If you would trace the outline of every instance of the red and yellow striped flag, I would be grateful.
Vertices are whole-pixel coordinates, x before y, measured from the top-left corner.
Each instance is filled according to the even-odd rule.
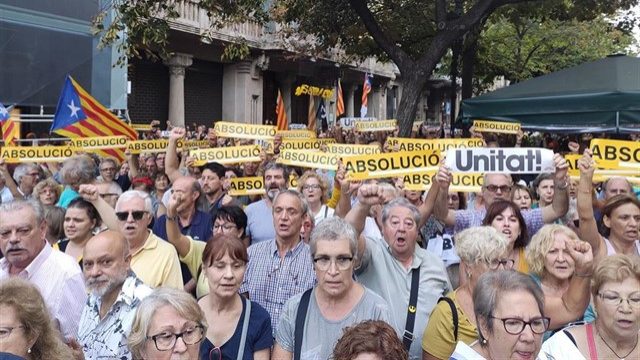
[[[342,90],[341,83],[340,79],[338,79],[337,92],[336,113],[336,118],[344,114],[345,113],[345,109],[343,95]]]
[[[20,122],[15,121],[16,118],[19,118],[19,109],[14,108],[9,112],[0,102],[0,126],[2,133],[2,138],[4,141],[5,146],[10,145],[16,145],[16,140],[20,138]]]
[[[309,99],[308,118],[308,129],[313,131],[315,132],[317,128],[316,117],[316,111],[314,97],[311,95],[309,95]]]
[[[278,90],[276,109],[276,115],[277,119],[276,123],[277,127],[277,130],[287,130],[288,126],[288,123],[286,111],[282,95],[279,89]]]

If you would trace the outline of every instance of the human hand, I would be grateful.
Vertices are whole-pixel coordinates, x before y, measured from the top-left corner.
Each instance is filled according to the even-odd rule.
[[[92,184],[83,184],[79,186],[79,190],[78,192],[83,199],[87,201],[92,203],[98,200],[99,196],[99,193],[96,186]]]

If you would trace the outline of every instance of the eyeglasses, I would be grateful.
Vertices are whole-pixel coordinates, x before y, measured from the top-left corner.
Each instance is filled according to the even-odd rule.
[[[309,185],[305,185],[301,188],[304,190],[320,189],[321,188],[319,184],[311,184]]]
[[[112,172],[116,171],[115,167],[109,167],[107,168],[101,168],[100,171],[108,172]]]
[[[147,213],[147,211],[132,211],[128,212],[116,212],[115,214],[119,221],[126,221],[129,217],[130,214],[136,222],[142,219],[143,215]]]
[[[197,343],[202,340],[204,334],[204,330],[201,325],[197,325],[178,334],[167,332],[151,336],[146,338],[153,340],[155,344],[157,350],[161,351],[165,351],[173,349],[175,345],[178,338],[182,338],[183,342],[187,345],[192,345]]]
[[[231,223],[227,223],[223,224],[216,224],[213,226],[213,230],[214,232],[219,230],[223,232],[227,232],[237,228],[237,226],[235,224]]]
[[[37,172],[33,172],[35,173],[29,173],[26,175],[33,177],[38,177],[41,175]]]
[[[500,265],[504,265],[504,269],[512,269],[515,264],[515,260],[511,259],[492,259],[488,264],[489,269],[494,270],[498,269]]]
[[[507,185],[498,186],[494,185],[488,185],[484,187],[490,192],[495,193],[499,190],[501,191],[499,192],[506,193],[511,192],[512,188],[511,186]]]
[[[17,325],[19,326],[9,327],[0,327],[0,339],[2,339],[6,338],[10,336],[14,329],[20,328],[24,328],[24,326],[22,325]]]
[[[624,300],[632,307],[636,308],[640,308],[640,294],[634,294],[627,298],[624,298],[616,294],[603,293],[599,292],[598,295],[602,300],[606,304],[610,306],[620,306]]]
[[[341,256],[335,257],[337,258],[333,258],[327,256],[323,256],[312,259],[318,269],[321,271],[328,271],[333,261],[335,263],[338,270],[343,271],[349,269],[353,260],[353,257]]]
[[[219,347],[215,347],[211,349],[209,353],[209,360],[222,360],[222,355],[221,348]]]
[[[550,322],[550,318],[546,317],[538,317],[534,318],[527,322],[521,319],[517,318],[504,318],[490,317],[493,319],[499,320],[503,323],[505,331],[510,334],[514,335],[518,335],[523,332],[526,325],[529,325],[533,333],[538,334],[542,334],[548,329]]]

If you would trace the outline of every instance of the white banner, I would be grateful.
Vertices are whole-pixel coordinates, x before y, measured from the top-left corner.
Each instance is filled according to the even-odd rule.
[[[549,149],[537,148],[468,148],[466,149],[451,149],[447,151],[445,164],[454,172],[496,173],[526,174],[531,173],[551,173],[555,172],[555,167],[553,159],[553,151]]]
[[[378,120],[374,117],[344,117],[340,118],[340,124],[342,128],[347,129],[351,129],[355,127],[355,123],[361,121],[376,121]]]

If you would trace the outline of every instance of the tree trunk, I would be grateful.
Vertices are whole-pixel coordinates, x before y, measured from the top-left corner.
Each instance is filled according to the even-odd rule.
[[[399,129],[399,137],[411,137],[412,128],[421,94],[428,79],[429,76],[421,75],[422,71],[406,71],[401,73],[402,78],[401,82],[403,87],[400,102],[398,106],[397,118]]]
[[[476,57],[477,53],[478,37],[476,37],[473,41],[465,47],[463,54],[462,79],[462,93],[461,95],[463,100],[473,97],[473,80]]]

